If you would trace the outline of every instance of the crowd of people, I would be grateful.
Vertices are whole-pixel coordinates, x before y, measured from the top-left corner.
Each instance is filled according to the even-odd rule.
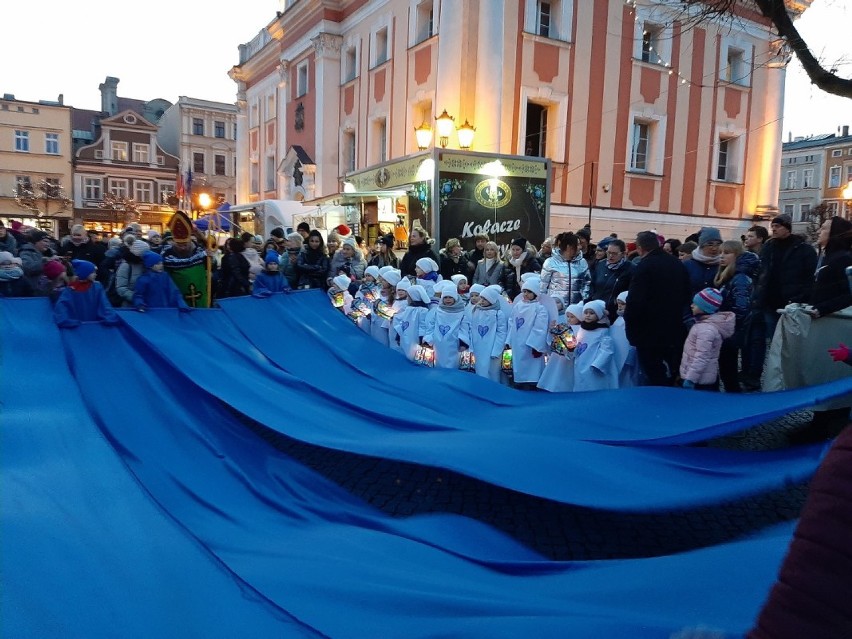
[[[815,320],[852,305],[845,269],[852,264],[852,222],[836,216],[824,222],[815,247],[793,232],[790,216],[778,215],[769,227],[754,226],[740,239],[723,240],[719,229],[707,226],[682,242],[647,230],[627,244],[614,234],[594,244],[588,227],[547,238],[539,248],[518,236],[501,257],[499,246],[486,235],[476,235],[473,248],[465,252],[458,238],[450,238],[439,251],[423,228],[410,230],[407,251],[398,258],[394,235],[381,236],[370,248],[344,224],[324,235],[304,222],[289,234],[277,227],[265,238],[247,233],[228,239],[221,247],[209,245],[201,234],[176,240],[131,223],[122,235],[104,241],[77,224],[60,243],[38,229],[0,229],[0,296],[48,295],[63,314],[85,294],[97,296],[101,316],[111,307],[176,307],[182,310],[215,304],[215,300],[240,295],[266,296],[296,288],[319,288],[364,331],[412,360],[446,368],[462,367],[502,383],[557,392],[621,387],[638,384],[671,385],[733,393],[759,389],[767,346],[777,326],[779,310],[792,303],[805,304]]]

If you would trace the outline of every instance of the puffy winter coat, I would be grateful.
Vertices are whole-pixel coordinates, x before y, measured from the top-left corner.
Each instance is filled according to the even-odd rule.
[[[299,254],[296,266],[296,270],[299,276],[298,285],[301,288],[305,287],[326,289],[326,280],[330,262],[328,256],[322,251],[306,247]]]
[[[566,261],[558,251],[554,251],[551,257],[546,260],[541,272],[541,294],[546,295],[559,294],[562,298],[565,306],[578,303],[588,298],[591,280],[591,275],[585,258],[579,252],[571,261]]]
[[[759,272],[760,266],[760,261],[757,254],[746,252],[737,257],[735,274],[733,278],[724,284],[721,288],[723,300],[719,310],[733,312],[736,317],[736,323],[735,334],[732,338],[735,346],[739,347],[743,346],[743,341],[746,322],[751,311],[751,304],[754,282]]]
[[[699,316],[688,334],[684,347],[680,370],[680,378],[699,384],[712,384],[716,382],[718,377],[718,361],[722,342],[734,334],[736,319],[734,313],[729,311],[721,311],[710,315]]]

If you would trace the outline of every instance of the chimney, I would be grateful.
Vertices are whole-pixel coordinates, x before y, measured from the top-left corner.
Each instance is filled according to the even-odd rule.
[[[849,125],[844,125],[842,128],[842,136],[845,137],[849,136],[849,129],[850,129]]]
[[[106,113],[110,116],[117,114],[117,84],[120,82],[118,78],[107,76],[104,83],[100,84],[99,88],[101,92],[101,111]]]
[[[57,100],[59,104],[60,105],[64,105],[64,94],[59,94]]]

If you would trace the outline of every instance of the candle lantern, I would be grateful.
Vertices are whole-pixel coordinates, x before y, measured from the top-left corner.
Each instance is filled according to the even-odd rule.
[[[566,355],[574,351],[577,345],[576,339],[569,325],[563,323],[551,328],[549,332],[552,338],[551,345],[551,350],[560,355]]]
[[[380,319],[389,320],[393,319],[397,309],[394,308],[392,304],[389,304],[383,300],[380,299],[374,303],[374,310]]]
[[[475,356],[473,352],[468,350],[466,350],[459,353],[459,369],[463,371],[470,372],[475,372]]]
[[[344,295],[343,291],[337,291],[337,292],[329,294],[333,305],[336,308],[342,308],[344,305]]]
[[[512,358],[512,348],[506,347],[503,352],[501,358],[501,371],[509,377],[513,377]]]
[[[435,355],[433,346],[421,345],[417,347],[415,352],[414,361],[417,365],[428,367],[434,367],[435,361]]]

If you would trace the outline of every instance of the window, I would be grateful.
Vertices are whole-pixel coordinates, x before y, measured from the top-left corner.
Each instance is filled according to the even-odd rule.
[[[813,169],[803,169],[803,179],[802,188],[811,188],[813,185]]]
[[[89,200],[98,200],[102,199],[102,178],[87,177],[83,179],[84,199]]]
[[[798,219],[795,221],[805,221],[809,217],[810,209],[810,204],[800,204],[800,211]]]
[[[832,157],[841,157],[842,155],[842,150],[838,149],[834,149],[836,150],[832,150]]]
[[[354,131],[347,131],[343,133],[342,158],[341,167],[344,173],[348,173],[354,171],[356,167],[356,135]]]
[[[357,76],[357,50],[355,46],[349,46],[344,53],[344,77],[343,75],[344,82],[349,82]]]
[[[729,47],[727,54],[727,67],[724,79],[729,82],[740,84],[746,74],[744,57],[745,53],[740,49],[733,47]]]
[[[252,104],[250,112],[250,125],[249,123],[250,128],[254,128],[258,126],[259,121],[258,108],[258,104]]]
[[[153,202],[152,196],[153,192],[152,183],[145,181],[135,183],[135,201],[146,203]]]
[[[631,148],[630,169],[636,171],[648,171],[648,157],[650,137],[650,125],[642,122],[635,122],[633,128],[633,134]]]
[[[203,152],[193,152],[193,172],[201,174],[205,173],[205,158]]]
[[[548,110],[546,106],[530,102],[527,105],[526,130],[524,154],[528,156],[532,156],[545,157],[547,150],[547,146],[548,120],[547,122]]]
[[[296,97],[300,97],[304,95],[308,92],[308,62],[304,61],[297,66],[296,73],[297,76],[296,81]]]
[[[387,120],[384,118],[374,120],[371,135],[372,149],[370,155],[370,159],[372,164],[385,162],[387,158],[386,148],[387,142]]]
[[[214,121],[214,136],[217,138],[225,138],[225,122],[221,121]]]
[[[259,193],[259,167],[257,162],[251,162],[250,167],[250,187],[252,193]]]
[[[753,51],[753,46],[745,40],[741,40],[730,37],[723,37],[720,52],[719,66],[720,72],[720,79],[727,82],[743,86],[750,86],[751,80],[751,70]]]
[[[848,165],[846,168],[846,180],[845,180],[847,184],[851,182],[852,182],[852,165]]]
[[[32,187],[31,178],[28,176],[16,176],[16,194],[21,195],[27,192],[32,191]]]
[[[132,147],[133,149],[133,160],[135,163],[146,164],[150,162],[150,146],[147,144],[137,143],[133,143]]]
[[[215,175],[225,176],[225,156],[217,154],[214,158],[214,171]]]
[[[121,141],[111,141],[111,160],[126,161],[128,160],[128,143]]]
[[[378,31],[375,36],[375,66],[382,64],[388,60],[388,28],[386,27]]]
[[[834,166],[830,168],[829,175],[829,181],[828,188],[837,188],[840,186],[841,170],[841,166]]]
[[[784,207],[784,213],[792,218],[794,214],[795,206],[794,204],[785,204]]]
[[[45,153],[58,155],[60,153],[59,148],[59,135],[56,133],[45,133]]]
[[[274,156],[266,156],[265,177],[265,191],[273,191],[276,187],[276,165]]]
[[[266,119],[270,120],[275,118],[275,95],[268,95],[266,101]]]
[[[160,182],[158,184],[158,193],[159,191],[158,202],[163,204],[167,204],[168,198],[174,194],[177,188],[176,184]]]
[[[550,37],[551,33],[551,19],[552,11],[551,2],[544,2],[539,0],[537,3],[537,26],[536,33],[541,36]]]
[[[730,140],[722,138],[719,142],[719,152],[717,166],[717,174],[716,179],[723,181],[727,180],[729,176],[729,148]]]
[[[784,189],[797,189],[797,171],[788,171],[786,174],[785,184]]]
[[[662,63],[659,53],[661,36],[663,32],[662,26],[646,22],[643,29],[642,39],[641,60],[645,62],[654,63]]]
[[[202,118],[192,118],[192,135],[204,136],[204,122]]]
[[[433,35],[433,24],[434,16],[432,0],[425,0],[417,4],[415,16],[416,20],[415,39],[415,44],[422,42]]]
[[[109,191],[117,197],[122,197],[126,198],[129,197],[129,191],[128,180],[124,179],[109,179]]]
[[[837,215],[838,209],[838,202],[834,201],[836,202],[829,202],[828,205],[828,216],[831,217]]]
[[[46,178],[45,181],[48,186],[47,192],[50,197],[58,197],[61,189],[60,182],[59,178]]]
[[[19,152],[29,152],[29,132],[24,130],[15,130],[15,150]]]

